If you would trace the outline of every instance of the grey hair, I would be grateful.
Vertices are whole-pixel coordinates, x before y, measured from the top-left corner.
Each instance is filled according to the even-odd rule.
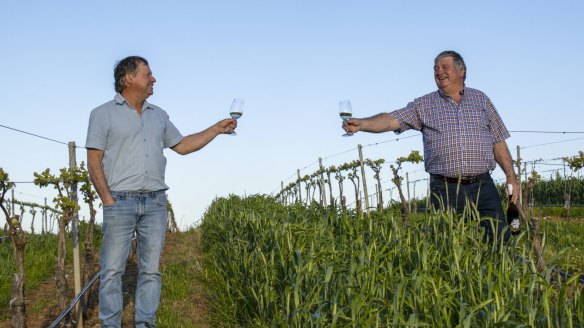
[[[136,75],[139,64],[142,63],[148,66],[148,61],[140,56],[129,56],[117,62],[114,69],[115,91],[121,93],[126,87],[125,78],[126,74]]]
[[[467,71],[466,66],[464,60],[460,54],[456,52],[451,50],[447,50],[442,52],[435,57],[434,63],[437,64],[437,63],[441,58],[449,56],[453,58],[454,62],[454,64],[458,70],[464,69],[464,71],[463,82],[466,78],[466,75]]]

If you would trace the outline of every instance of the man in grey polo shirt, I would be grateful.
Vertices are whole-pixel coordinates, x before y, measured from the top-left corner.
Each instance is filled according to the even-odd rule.
[[[100,254],[101,273],[99,297],[99,315],[103,327],[121,327],[123,305],[121,277],[124,271],[134,233],[137,237],[139,266],[135,302],[135,327],[154,327],[156,312],[160,301],[161,276],[159,269],[159,261],[164,243],[167,221],[166,193],[168,188],[164,180],[166,160],[163,154],[164,147],[183,155],[194,152],[202,148],[220,134],[232,132],[238,126],[235,119],[224,119],[201,132],[184,137],[172,123],[167,113],[157,106],[150,104],[146,100],[153,92],[153,86],[156,81],[145,58],[132,56],[119,61],[114,70],[116,94],[114,99],[96,108],[91,112],[86,144],[88,168],[93,183],[103,204],[103,239]]]

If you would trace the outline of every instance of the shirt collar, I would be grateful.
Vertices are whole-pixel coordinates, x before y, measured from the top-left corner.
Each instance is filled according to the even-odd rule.
[[[125,99],[120,93],[116,93],[115,98],[114,96],[114,100],[117,105],[122,105],[124,102],[128,102]]]
[[[445,98],[451,98],[445,94],[444,93],[441,89],[438,89],[438,93],[441,94],[439,95]],[[465,92],[466,86],[467,85],[463,85],[463,87],[460,92],[459,92],[461,96],[463,96]]]
[[[117,105],[122,105],[125,103],[130,107],[129,103],[127,101],[120,93],[116,93],[114,100]],[[146,100],[143,107],[145,111],[145,109],[154,109]]]

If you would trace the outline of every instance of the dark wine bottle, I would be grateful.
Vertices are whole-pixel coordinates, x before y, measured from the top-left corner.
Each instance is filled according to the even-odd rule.
[[[510,184],[507,185],[508,193],[508,205],[506,213],[507,217],[507,223],[512,235],[517,235],[520,231],[520,226],[519,211],[516,204],[511,201],[513,193],[513,186]]]

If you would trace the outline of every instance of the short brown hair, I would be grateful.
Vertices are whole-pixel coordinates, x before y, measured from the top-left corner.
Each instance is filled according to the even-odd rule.
[[[125,75],[129,74],[136,75],[139,64],[142,63],[148,66],[148,61],[142,57],[138,56],[129,56],[117,62],[114,69],[115,91],[121,93],[126,86],[125,83]]]

